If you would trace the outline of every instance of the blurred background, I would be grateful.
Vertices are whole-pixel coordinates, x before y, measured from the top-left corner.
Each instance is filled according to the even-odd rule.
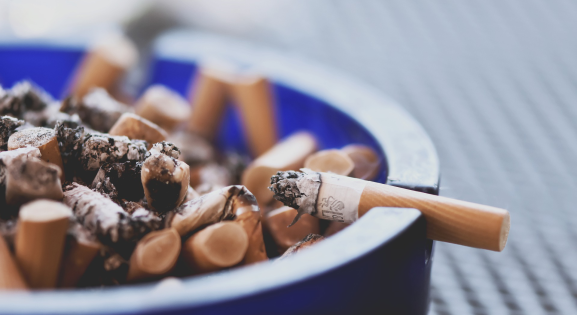
[[[433,273],[431,314],[577,314],[577,210],[577,166],[577,56],[577,1],[494,1],[472,0],[421,1],[391,0],[341,1],[256,0],[84,1],[0,0],[0,39],[31,40],[47,37],[66,38],[95,35],[105,29],[123,28],[146,55],[150,42],[163,31],[180,25],[226,34],[291,52],[341,70],[376,87],[393,98],[415,116],[430,134],[437,148],[442,166],[441,195],[506,208],[512,214],[512,228],[509,243],[503,253],[495,253],[447,244],[437,243]],[[128,85],[136,87],[143,79],[143,67],[130,75]]]

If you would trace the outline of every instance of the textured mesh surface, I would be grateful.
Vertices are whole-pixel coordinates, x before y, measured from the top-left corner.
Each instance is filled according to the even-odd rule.
[[[512,216],[512,228],[508,246],[503,253],[495,253],[446,244],[438,244],[433,273],[431,314],[577,314],[577,208],[577,165],[577,35],[577,1],[524,1],[447,0],[443,1],[369,0],[358,1],[302,0],[269,12],[268,18],[253,22],[254,28],[244,30],[243,37],[297,52],[351,74],[383,90],[411,112],[429,132],[438,150],[442,166],[441,195],[510,209]]]

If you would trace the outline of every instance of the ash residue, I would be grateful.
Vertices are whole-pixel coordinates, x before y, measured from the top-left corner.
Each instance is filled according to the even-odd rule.
[[[78,114],[81,120],[92,128],[100,132],[108,132],[121,115],[126,112],[130,112],[130,108],[126,105],[117,101],[109,95],[107,91],[101,88],[95,88],[80,100],[72,97],[65,99],[60,110],[71,115]]]
[[[0,151],[7,150],[8,139],[13,132],[20,126],[24,125],[24,121],[8,116],[2,116],[0,119]]]
[[[92,189],[100,189],[96,186],[100,185],[100,187],[109,186],[115,187],[118,199],[125,199],[131,201],[136,201],[141,200],[144,196],[144,192],[141,180],[142,163],[137,161],[128,161],[121,163],[110,163],[102,165],[97,174],[92,184]]]
[[[152,155],[152,151],[156,151],[172,158],[177,159],[180,157],[181,152],[179,148],[174,144],[170,142],[164,141],[163,141],[153,145],[150,151],[146,153],[146,158],[147,158]]]
[[[269,188],[274,194],[274,198],[279,201],[280,201],[285,205],[298,210],[299,209],[299,205],[296,200],[305,195],[301,193],[297,185],[297,182],[304,177],[304,173],[293,171],[279,172],[271,177],[271,185]]]
[[[84,171],[97,171],[103,165],[107,163],[117,163],[127,161],[144,161],[147,150],[147,143],[143,140],[131,140],[127,137],[123,136],[113,136],[106,134],[95,133],[85,136],[80,157],[80,164]]]

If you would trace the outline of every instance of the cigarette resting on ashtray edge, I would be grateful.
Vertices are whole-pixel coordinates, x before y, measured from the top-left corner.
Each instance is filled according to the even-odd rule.
[[[431,239],[496,251],[502,251],[506,244],[510,226],[510,215],[506,210],[413,191],[388,185],[371,182],[329,173],[315,172],[303,168],[300,172],[293,171],[279,172],[271,178],[271,185],[269,189],[275,194],[274,198],[299,211],[291,225],[295,223],[305,213],[324,219],[348,223],[355,221],[373,207],[395,207],[414,208],[420,210],[427,220],[427,237]]]

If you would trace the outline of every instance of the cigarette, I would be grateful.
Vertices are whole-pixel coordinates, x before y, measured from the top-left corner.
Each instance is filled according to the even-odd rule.
[[[288,225],[293,221],[297,214],[297,210],[285,206],[267,213],[265,221],[267,229],[274,240],[279,253],[283,254],[286,250],[300,241],[309,234],[320,234],[319,229],[319,219],[308,214],[304,214],[299,221],[289,228]]]
[[[103,195],[77,183],[73,183],[65,188],[63,202],[71,207],[78,221],[82,223],[84,227],[98,238],[98,240],[104,244],[117,248],[122,248],[123,245],[134,243],[150,232],[158,229],[161,224],[160,218],[145,210],[146,213],[139,212],[138,210],[130,215],[117,204]]]
[[[20,126],[24,125],[25,121],[16,119],[16,118],[9,116],[0,116],[0,150],[7,150],[8,141],[10,136],[15,132],[16,128],[20,127]]]
[[[255,196],[243,186],[232,186],[239,190],[231,200],[232,202],[232,211],[234,215],[233,220],[241,226],[245,231],[248,237],[248,247],[243,260],[243,264],[250,264],[266,260],[268,259],[264,242],[262,227],[260,210]]]
[[[193,89],[191,95],[192,112],[190,118],[188,128],[190,132],[195,133],[209,140],[214,140],[223,116],[226,104],[226,85],[221,78],[223,75],[222,70],[212,67],[206,66],[199,69],[193,84]]]
[[[152,232],[148,234],[139,241],[130,259],[130,266],[126,280],[131,282],[146,279],[153,279],[160,278],[170,272],[174,267],[181,251],[181,241],[180,236],[175,229],[171,228]]]
[[[271,178],[271,189],[275,194],[275,198],[281,201],[286,205],[298,210],[299,214],[295,219],[294,224],[302,214],[307,213],[322,219],[350,223],[356,220],[372,208],[377,207],[393,207],[414,208],[420,210],[427,220],[427,238],[467,246],[497,251],[502,251],[505,247],[510,227],[510,217],[509,212],[503,209],[427,194],[396,187],[328,173],[321,173],[303,169],[304,173],[291,171],[278,173]]]
[[[267,188],[270,183],[270,178],[278,171],[284,171],[292,169],[298,169],[302,167],[306,158],[316,150],[317,146],[317,142],[312,134],[305,132],[299,132],[289,136],[273,147],[268,151],[253,161],[244,171],[241,182],[250,191],[255,195],[260,205],[265,205],[273,200],[273,195]]]
[[[90,264],[98,253],[102,245],[98,242],[94,236],[80,224],[75,222],[70,228],[68,232],[69,236],[66,243],[65,252],[58,282],[58,287],[67,288],[75,287],[78,282],[85,272]]]
[[[292,246],[287,250],[284,253],[279,259],[284,259],[293,255],[325,239],[324,238],[324,237],[320,235],[316,234],[309,234],[300,241]]]
[[[351,158],[354,163],[354,169],[352,173],[353,177],[366,180],[374,180],[378,175],[382,162],[375,151],[371,147],[363,145],[357,144],[353,144],[343,147],[341,150],[345,153]]]
[[[107,134],[93,133],[85,136],[83,140],[79,143],[80,149],[78,160],[82,169],[89,172],[94,172],[99,170],[102,165],[109,163],[119,163],[127,160],[140,162],[144,161],[147,151],[147,145],[146,141],[136,139],[132,140],[125,136],[114,136]]]
[[[143,163],[141,174],[141,179],[148,205],[154,210],[161,213],[165,213],[176,208],[181,204],[186,195],[190,180],[190,174],[189,167],[186,163],[177,160],[180,152],[175,146],[169,143],[162,142],[155,144],[149,152],[149,155]]]
[[[334,149],[330,149],[328,150],[323,150],[312,154],[305,160],[304,167],[311,170],[321,172],[329,172],[334,173],[340,175],[348,176],[353,172],[355,165],[352,159],[345,153],[340,150]]]
[[[230,93],[233,101],[240,111],[243,126],[250,151],[255,158],[263,154],[273,147],[278,141],[278,134],[276,126],[276,117],[275,113],[273,91],[267,79],[261,76],[253,74],[239,76],[233,83],[229,84]]]
[[[219,270],[236,265],[242,261],[248,248],[249,240],[244,229],[236,222],[227,221],[214,224],[196,233],[184,242],[182,250],[182,255],[184,260],[192,271],[196,273],[201,273]]]
[[[61,176],[61,169],[55,165],[33,157],[31,158],[21,156],[12,160],[7,166],[5,180],[5,194],[6,203],[10,205],[18,205],[35,199],[42,198],[57,200],[61,200],[63,195],[60,178]]]
[[[148,144],[148,149],[150,149],[153,144],[167,140],[168,136],[167,132],[152,122],[137,115],[130,113],[124,113],[110,129],[109,134],[113,136],[126,136],[131,139],[140,139],[145,140]]]
[[[26,147],[35,147],[39,149],[41,154],[41,159],[47,162],[52,163],[61,169],[60,179],[64,182],[64,170],[57,139],[55,131],[49,128],[37,127],[35,128],[26,129],[15,133],[11,135],[8,141],[8,150],[13,150]]]
[[[187,120],[191,114],[191,110],[187,101],[175,92],[161,85],[153,85],[148,88],[137,102],[135,108],[136,114],[156,124],[167,131],[172,131],[180,124]]]
[[[102,39],[98,42],[85,57],[75,75],[75,79],[72,86],[72,94],[78,97],[84,96],[87,92],[96,87],[104,88],[110,90],[122,75],[131,67],[136,64],[138,57],[138,53],[136,47],[129,39],[122,35],[115,34]]]
[[[65,242],[66,233],[68,229],[72,213],[69,207],[61,203],[48,200],[37,200],[24,205],[21,207],[19,215],[19,224],[15,242],[15,252],[16,260],[27,282],[31,288],[39,289],[44,288],[54,288],[56,285]]]
[[[95,88],[81,98],[77,97],[69,97],[62,102],[60,111],[70,114],[70,115],[77,114],[83,122],[93,129],[102,132],[108,132],[110,129],[120,117],[124,113],[132,111],[132,108],[116,100],[105,90],[101,88]]]
[[[0,234],[0,291],[5,290],[27,290],[28,286],[25,281],[20,271],[5,239]]]

